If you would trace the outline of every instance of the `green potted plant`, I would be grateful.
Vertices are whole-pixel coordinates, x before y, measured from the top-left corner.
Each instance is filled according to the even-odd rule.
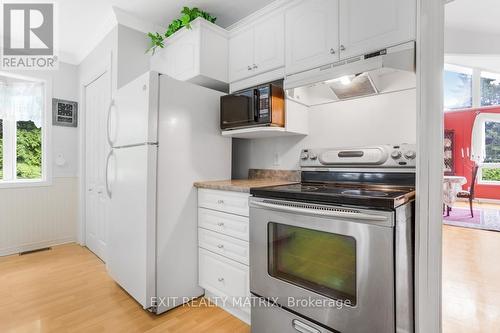
[[[146,53],[150,52],[154,54],[157,48],[164,48],[164,40],[176,32],[184,27],[191,30],[191,22],[199,17],[203,18],[211,23],[215,23],[216,18],[210,14],[196,7],[191,8],[187,7],[183,7],[180,18],[173,20],[169,25],[165,33],[161,34],[157,32],[154,33],[150,32],[147,34],[150,39],[151,43],[150,47],[146,51]]]

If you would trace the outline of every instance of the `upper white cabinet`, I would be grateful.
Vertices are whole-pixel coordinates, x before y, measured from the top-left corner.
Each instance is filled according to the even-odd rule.
[[[165,40],[165,48],[156,52],[151,58],[151,69],[170,76],[178,80],[187,81],[210,88],[222,91],[228,91],[228,72],[227,68],[228,58],[228,35],[226,30],[215,25],[199,17],[191,23],[192,29],[183,28]]]
[[[239,32],[230,38],[229,45],[230,60],[229,73],[230,82],[232,82],[252,75],[254,60],[254,44],[254,31],[251,27]]]
[[[286,39],[286,73],[291,74],[316,67],[339,60],[338,8],[339,8],[338,0],[303,0],[287,10],[285,19],[286,25],[285,31]]]
[[[280,12],[271,16],[257,21],[234,32],[230,38],[229,45],[230,62],[229,67],[229,72],[230,82],[236,81],[263,73],[284,66],[284,14]]]
[[[341,58],[347,58],[367,53],[409,41],[415,39],[416,23],[416,0],[340,0],[340,40]]]

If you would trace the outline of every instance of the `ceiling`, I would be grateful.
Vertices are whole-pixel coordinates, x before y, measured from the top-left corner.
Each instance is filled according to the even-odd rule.
[[[225,28],[272,2],[273,0],[183,0],[178,1],[168,0],[54,0],[57,4],[58,32],[59,52],[61,61],[78,64],[117,23],[111,7],[115,6],[152,25],[166,27],[172,19],[176,18],[183,6],[198,7],[217,17],[217,24]],[[8,2],[25,2],[25,0],[12,0]]]
[[[500,12],[500,1],[496,0],[454,0],[446,5],[445,16],[445,22],[446,28],[478,32],[485,32],[493,34],[500,34],[500,26],[499,22]]]

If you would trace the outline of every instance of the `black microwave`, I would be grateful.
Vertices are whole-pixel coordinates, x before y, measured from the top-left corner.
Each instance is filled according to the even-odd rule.
[[[221,97],[220,106],[220,124],[222,130],[229,130],[248,127],[263,126],[271,126],[284,127],[285,123],[285,114],[284,91],[282,87],[276,84],[270,83],[230,94]]]

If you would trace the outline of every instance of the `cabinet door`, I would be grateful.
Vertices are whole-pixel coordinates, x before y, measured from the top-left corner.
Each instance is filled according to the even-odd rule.
[[[395,45],[415,39],[416,21],[416,0],[340,0],[340,30],[341,58],[346,58],[363,54]]]
[[[284,18],[284,13],[280,13],[255,24],[254,33],[254,74],[257,74],[278,68],[284,66]]]
[[[253,75],[254,53],[254,32],[253,27],[239,32],[230,38],[229,46],[230,60],[230,83]]]
[[[165,51],[166,60],[170,66],[168,66],[169,71],[167,74],[176,79],[183,81],[191,78],[199,73],[199,33],[194,31],[189,31],[182,36],[166,46]]]
[[[310,69],[339,60],[339,54],[338,49],[339,45],[338,32],[338,0],[306,0],[301,2],[297,5],[287,10],[285,19],[286,23],[285,33],[286,37],[286,72],[289,74]]]

